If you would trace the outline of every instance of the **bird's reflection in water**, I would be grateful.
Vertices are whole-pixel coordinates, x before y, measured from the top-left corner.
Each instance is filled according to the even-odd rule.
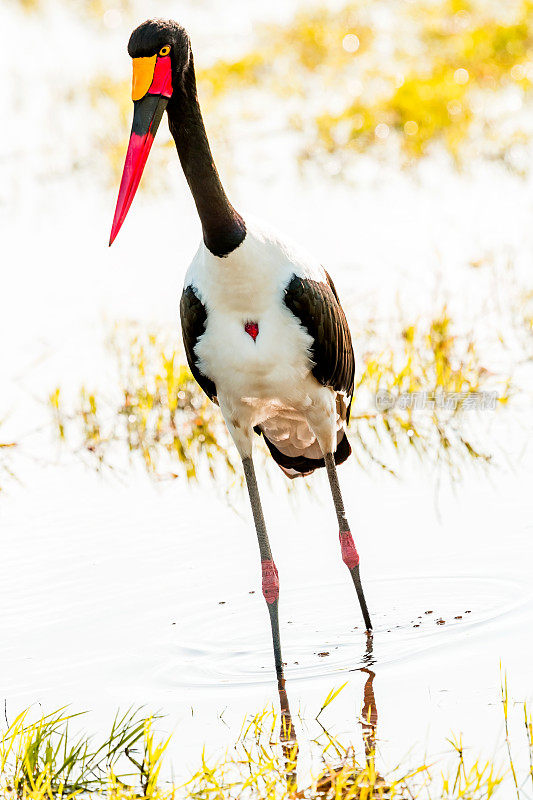
[[[298,752],[298,744],[292,719],[287,695],[285,687],[285,680],[283,677],[278,680],[278,689],[280,704],[281,714],[280,737],[285,765],[285,775],[287,783],[287,788],[289,795],[297,796],[297,779],[296,775]]]
[[[297,772],[298,744],[290,710],[284,679],[279,679],[278,686],[281,714],[280,739],[282,746],[288,794],[292,798],[325,797],[330,794],[335,797],[342,797],[346,794],[354,798],[360,797],[360,791],[366,797],[387,798],[389,794],[389,785],[375,769],[376,734],[378,715],[373,685],[375,674],[371,667],[374,663],[372,634],[368,632],[366,650],[363,660],[365,666],[357,670],[367,675],[363,691],[363,704],[361,714],[358,720],[362,728],[362,736],[365,755],[365,768],[355,762],[353,748],[340,747],[339,765],[329,765],[318,778],[314,793],[309,789],[299,792],[297,785]]]
[[[370,668],[374,663],[373,648],[373,636],[371,632],[366,632],[367,639],[365,656],[363,658],[364,665],[359,671],[368,675],[363,691],[363,705],[361,716],[362,733],[366,759],[374,761],[376,745],[376,734],[378,715],[373,686],[375,674]]]

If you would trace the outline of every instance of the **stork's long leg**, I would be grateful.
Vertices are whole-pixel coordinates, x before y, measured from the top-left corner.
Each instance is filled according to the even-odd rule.
[[[371,630],[372,626],[360,578],[359,558],[346,517],[344,506],[333,453],[325,453],[324,458],[334,504],[339,526],[339,535],[341,546],[342,557],[351,574],[360,604],[362,613],[367,630]]]
[[[262,589],[267,605],[270,617],[276,672],[279,680],[283,675],[283,666],[281,652],[278,611],[279,587],[279,580],[277,570],[273,560],[262,509],[252,457],[250,456],[242,459],[256,529],[262,568]]]

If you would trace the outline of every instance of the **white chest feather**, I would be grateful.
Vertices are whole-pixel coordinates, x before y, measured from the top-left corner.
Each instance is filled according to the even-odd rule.
[[[186,281],[194,285],[207,311],[206,333],[200,337],[195,349],[201,371],[214,381],[219,396],[230,399],[253,398],[286,404],[306,403],[305,383],[311,368],[309,356],[312,339],[284,304],[283,290],[294,274],[324,280],[323,270],[309,259],[297,255],[272,236],[249,230],[243,244],[226,258],[216,258],[201,248],[189,271]],[[257,323],[258,334],[255,340],[244,330],[247,322]]]

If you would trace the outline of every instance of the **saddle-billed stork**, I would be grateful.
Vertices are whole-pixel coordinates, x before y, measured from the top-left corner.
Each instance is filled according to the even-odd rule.
[[[245,221],[229,202],[213,161],[198,100],[192,52],[188,32],[176,22],[157,19],[146,21],[133,31],[127,49],[133,61],[132,98],[134,102],[133,123],[109,242],[113,243],[132,203],[163,112],[167,111],[169,127],[201,221],[203,240],[186,274],[180,309],[185,351],[192,374],[209,398],[218,405],[242,460],[258,540],[262,572],[262,587],[270,617],[277,677],[283,672],[278,615],[279,581],[268,538],[252,459],[253,433],[262,435],[272,456],[289,478],[310,474],[320,466],[326,468],[340,531],[341,554],[353,578],[367,631],[372,628],[360,580],[359,559],[346,517],[336,469],[352,452],[346,434],[354,383],[354,356],[349,328],[332,280],[324,268],[311,257],[256,222]]]

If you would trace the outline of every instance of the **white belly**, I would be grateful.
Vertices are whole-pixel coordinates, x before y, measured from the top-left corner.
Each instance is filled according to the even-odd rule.
[[[308,384],[319,386],[311,374],[312,363],[309,356],[312,339],[287,309],[273,306],[262,313],[251,303],[248,311],[213,311],[209,313],[206,332],[199,340],[195,350],[201,371],[214,381],[220,402],[234,407],[254,400],[260,417],[269,405],[274,412],[275,406],[306,408],[310,401]],[[258,323],[259,333],[255,340],[244,330],[247,321]]]
[[[320,458],[322,451],[317,439],[330,451],[343,425],[343,414],[337,411],[334,391],[319,384],[312,374],[309,348],[313,340],[286,308],[276,312],[271,311],[258,318],[255,312],[243,316],[214,312],[209,315],[206,331],[195,348],[201,371],[214,381],[220,406],[229,429],[238,447],[245,448],[255,426],[260,426],[271,442],[286,455],[295,456],[305,454],[310,458]],[[259,333],[255,341],[244,329],[246,321],[258,322]]]

